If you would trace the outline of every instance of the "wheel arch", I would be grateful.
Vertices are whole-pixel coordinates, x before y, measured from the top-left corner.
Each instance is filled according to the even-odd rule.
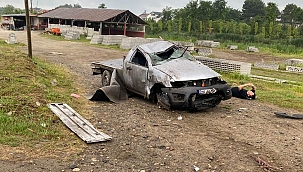
[[[157,100],[157,93],[160,93],[161,92],[161,88],[165,88],[165,86],[161,83],[155,83],[150,90],[149,99],[153,101],[154,102],[158,101]]]

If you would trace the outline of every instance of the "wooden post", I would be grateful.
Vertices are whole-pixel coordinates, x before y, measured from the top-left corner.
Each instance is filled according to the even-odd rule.
[[[100,22],[99,35],[102,35],[102,22]]]
[[[31,35],[31,31],[30,18],[29,13],[28,0],[25,0],[25,3],[26,17],[27,33],[28,45],[28,55],[31,59],[32,57],[32,50]]]
[[[108,35],[111,35],[110,28],[111,30],[111,24],[109,24],[108,27]]]
[[[126,36],[126,23],[124,23],[124,36]]]

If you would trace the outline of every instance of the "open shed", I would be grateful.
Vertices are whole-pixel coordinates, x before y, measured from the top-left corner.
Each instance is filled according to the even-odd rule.
[[[16,30],[23,30],[26,25],[26,15],[24,14],[4,14],[2,15],[1,16],[1,23],[2,21],[1,27],[5,29]],[[31,27],[33,28],[35,25],[34,21],[36,20],[34,19],[38,17],[36,16],[38,15],[30,14],[30,19]]]
[[[79,27],[90,28],[97,32],[101,35],[123,35],[133,37],[145,37],[145,26],[147,23],[139,17],[134,14],[128,10],[106,9],[99,9],[77,8],[58,8],[53,10],[52,10],[42,14],[38,15],[38,17],[42,23],[47,23],[47,25],[50,29],[50,25],[54,24],[61,25],[68,25],[72,27],[74,26]]]

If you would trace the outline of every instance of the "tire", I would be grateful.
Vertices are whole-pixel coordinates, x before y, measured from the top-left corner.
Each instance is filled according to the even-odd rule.
[[[102,86],[104,87],[105,86],[109,86],[110,84],[111,77],[112,73],[110,71],[106,70],[102,73]]]
[[[151,93],[149,98],[153,103],[157,103],[158,101],[158,97],[156,96],[162,93],[161,87],[162,89],[164,86],[157,84],[156,86],[155,84],[151,90]]]

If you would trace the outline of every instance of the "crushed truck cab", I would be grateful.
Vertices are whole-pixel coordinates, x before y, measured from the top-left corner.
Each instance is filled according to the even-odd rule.
[[[159,41],[151,43],[136,46],[130,50],[128,54],[122,59],[111,60],[96,62],[92,63],[93,74],[101,74],[102,76],[102,91],[109,97],[113,94],[117,93],[117,91],[110,91],[111,84],[117,88],[117,83],[120,87],[120,88],[143,96],[157,103],[167,109],[171,108],[200,110],[214,107],[219,104],[222,100],[226,100],[231,98],[231,88],[225,81],[220,78],[221,75],[216,72],[195,59],[184,47],[180,47],[168,41]],[[115,82],[111,80],[118,81],[120,82]]]

